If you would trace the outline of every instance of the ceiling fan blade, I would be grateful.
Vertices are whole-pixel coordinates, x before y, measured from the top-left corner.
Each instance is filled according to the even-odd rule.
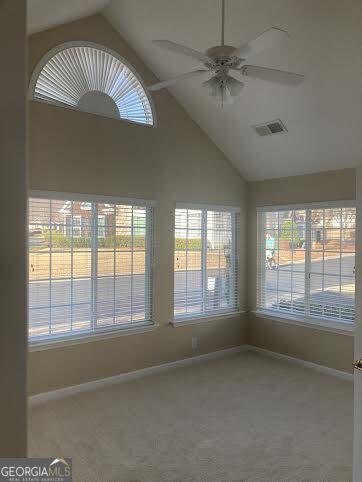
[[[235,50],[234,54],[242,58],[247,58],[256,55],[261,52],[268,49],[272,48],[281,42],[290,38],[289,33],[281,29],[275,28],[270,28],[253,40],[247,43],[242,45]]]
[[[182,54],[196,59],[203,62],[209,58],[204,53],[183,45],[167,40],[153,40],[153,43],[159,47],[165,50],[171,51],[178,54]]]
[[[210,73],[210,70],[202,69],[199,70],[197,70],[179,75],[158,83],[152,85],[148,87],[149,92],[150,91],[156,91],[172,85],[179,81],[199,76],[206,73]]]
[[[275,69],[257,66],[251,65],[245,65],[238,69],[237,69],[241,74],[250,77],[281,84],[286,85],[295,86],[300,84],[304,80],[304,75]]]

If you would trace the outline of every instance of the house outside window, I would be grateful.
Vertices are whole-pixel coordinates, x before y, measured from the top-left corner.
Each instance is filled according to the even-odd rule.
[[[107,234],[107,227],[106,223],[108,219],[109,218],[105,215],[102,215],[98,214],[98,237],[101,238],[105,238]]]
[[[81,216],[74,215],[72,221],[72,236],[75,238],[80,238],[82,235],[82,220]]]

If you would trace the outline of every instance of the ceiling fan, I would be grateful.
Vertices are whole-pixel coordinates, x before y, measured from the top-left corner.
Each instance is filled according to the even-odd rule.
[[[301,83],[304,79],[303,75],[280,70],[247,64],[247,59],[265,50],[273,47],[282,41],[288,39],[289,35],[286,31],[276,28],[270,28],[253,40],[238,47],[229,46],[224,44],[225,20],[225,0],[222,0],[221,37],[221,45],[211,47],[204,53],[183,45],[167,40],[153,40],[154,44],[163,49],[188,56],[198,60],[203,64],[204,68],[176,76],[148,87],[149,91],[156,91],[172,85],[179,81],[212,73],[212,77],[201,84],[207,89],[210,95],[222,103],[233,103],[244,87],[244,83],[229,74],[230,71],[242,77],[256,78],[285,85],[295,86]]]

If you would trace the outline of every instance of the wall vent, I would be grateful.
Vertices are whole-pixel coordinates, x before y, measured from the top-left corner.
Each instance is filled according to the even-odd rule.
[[[287,132],[287,129],[280,119],[276,119],[262,124],[252,126],[252,127],[259,136],[265,136],[282,132]]]

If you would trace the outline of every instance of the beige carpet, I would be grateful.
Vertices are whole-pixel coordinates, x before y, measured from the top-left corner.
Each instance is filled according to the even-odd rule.
[[[205,482],[254,481],[350,481],[352,477],[352,383],[329,376],[285,362],[250,353],[243,353],[226,358],[178,369],[36,406],[30,409],[30,456],[60,456],[73,457],[74,480],[78,482],[185,481]]]

